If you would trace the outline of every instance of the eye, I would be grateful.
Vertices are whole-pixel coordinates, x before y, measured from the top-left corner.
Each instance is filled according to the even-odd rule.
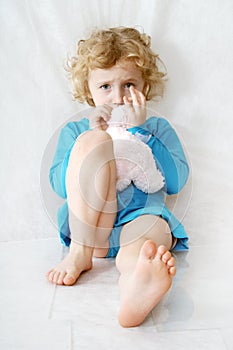
[[[125,84],[125,86],[128,90],[131,86],[134,86],[134,84],[130,82],[129,82]]]
[[[110,88],[110,85],[108,84],[104,84],[101,86],[99,87],[103,90],[106,90]]]

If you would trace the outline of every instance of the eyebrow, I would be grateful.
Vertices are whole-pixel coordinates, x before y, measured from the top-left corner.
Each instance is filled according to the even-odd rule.
[[[96,86],[100,86],[108,84],[111,84],[112,82],[111,80],[107,80],[105,81],[100,81],[95,83]],[[129,82],[138,82],[138,79],[132,78],[134,77],[130,77],[125,79],[122,81],[123,84]]]
[[[95,83],[96,86],[100,86],[104,85],[109,84],[112,82],[110,81],[105,81],[101,82],[103,81],[99,81]]]

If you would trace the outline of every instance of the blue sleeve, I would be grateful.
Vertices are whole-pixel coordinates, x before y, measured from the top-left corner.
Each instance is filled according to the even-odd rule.
[[[176,194],[182,189],[186,182],[188,178],[189,172],[189,168],[182,146],[176,133],[167,120],[161,118],[151,117],[146,123],[148,129],[152,135],[151,139],[148,144],[151,144],[153,154],[157,162],[158,167],[162,173],[165,179],[165,189],[168,194]]]
[[[53,160],[52,165],[50,169],[49,176],[50,183],[54,191],[62,198],[66,198],[65,177],[69,159],[71,151],[78,136],[83,132],[89,129],[89,123],[87,119],[83,119],[79,122],[71,122],[65,125],[62,129],[60,133],[56,150]]]

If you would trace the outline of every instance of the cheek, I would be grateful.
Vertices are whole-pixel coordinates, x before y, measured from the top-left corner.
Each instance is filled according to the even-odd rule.
[[[125,89],[124,94],[126,97],[131,97],[131,94],[129,89]]]
[[[92,97],[96,106],[105,105],[103,104],[107,103],[107,100],[103,93],[98,93],[100,92],[93,94]]]

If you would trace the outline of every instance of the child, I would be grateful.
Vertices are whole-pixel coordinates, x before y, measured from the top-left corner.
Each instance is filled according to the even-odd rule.
[[[119,271],[120,303],[118,319],[122,326],[129,327],[140,325],[169,289],[176,271],[175,262],[169,250],[187,250],[187,236],[183,227],[165,206],[165,193],[170,194],[178,193],[186,183],[189,171],[186,159],[177,135],[168,122],[162,118],[152,117],[146,120],[146,101],[162,93],[164,73],[158,70],[159,57],[153,53],[150,47],[150,37],[132,28],[120,27],[94,31],[89,39],[79,41],[77,55],[70,60],[69,67],[74,87],[74,97],[81,102],[86,102],[93,107],[88,119],[84,118],[77,122],[70,122],[62,129],[50,173],[50,181],[54,191],[67,201],[58,211],[58,222],[61,239],[64,244],[70,247],[69,253],[60,264],[47,273],[48,280],[59,285],[74,285],[82,272],[92,269],[92,257],[116,257],[116,266]],[[165,185],[162,190],[154,193],[145,193],[136,188],[133,183],[122,192],[116,191],[116,169],[111,136],[105,131],[113,107],[124,104],[127,111],[127,123],[128,131],[144,140],[151,149],[159,169],[164,177]]]

